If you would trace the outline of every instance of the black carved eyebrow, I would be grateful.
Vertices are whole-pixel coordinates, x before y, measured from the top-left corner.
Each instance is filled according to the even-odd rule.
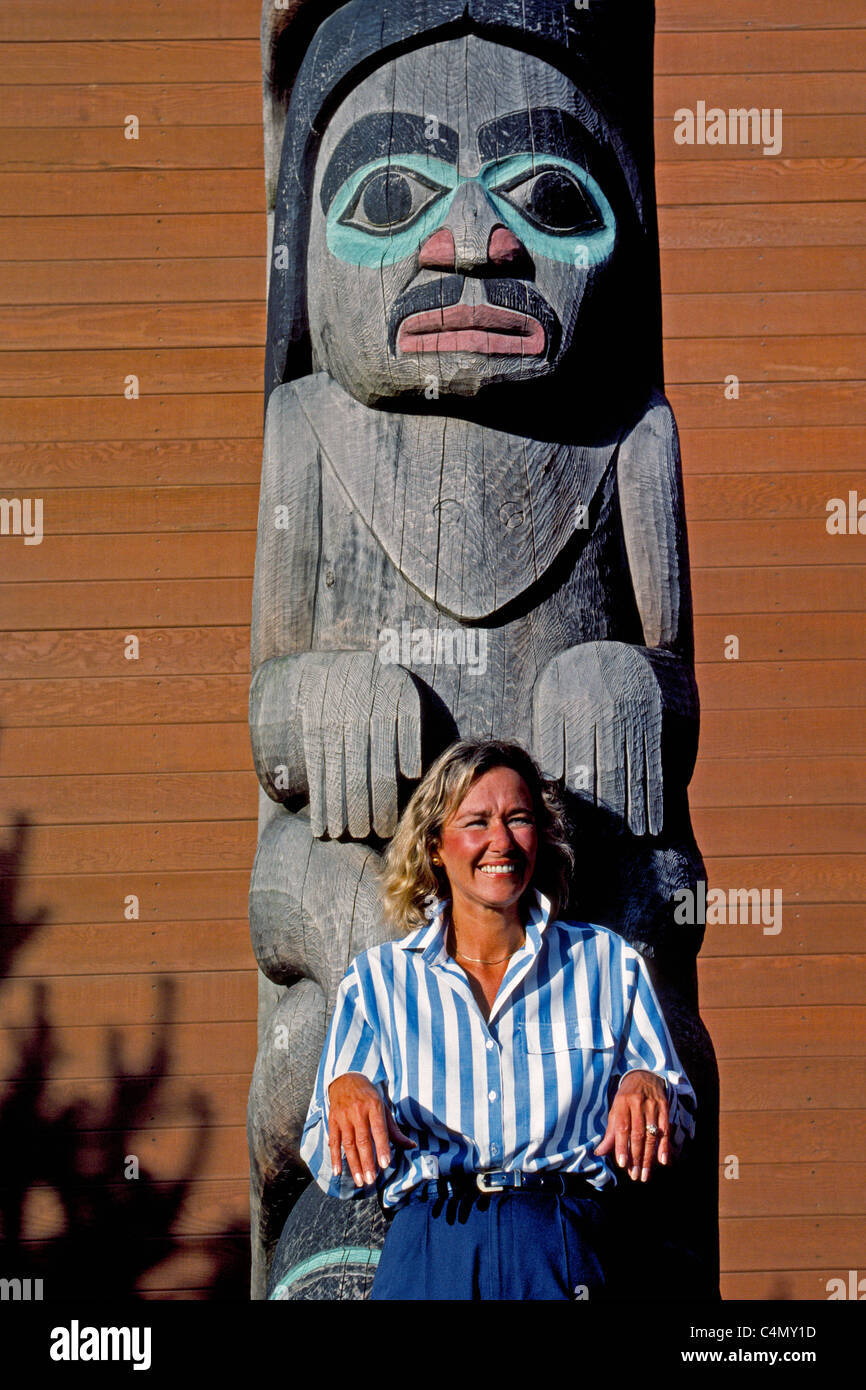
[[[553,107],[510,113],[484,124],[478,131],[478,152],[483,161],[498,159],[514,154],[532,152],[570,158],[582,164],[586,162],[586,149],[594,143],[579,120],[566,110]]]
[[[454,130],[443,124],[435,122],[435,138],[429,138],[428,131],[432,118],[424,118],[408,113],[391,111],[369,114],[360,118],[340,140],[328,164],[321,186],[321,205],[326,215],[337,192],[351,174],[376,158],[413,153],[434,156],[456,165],[458,157],[458,137]]]

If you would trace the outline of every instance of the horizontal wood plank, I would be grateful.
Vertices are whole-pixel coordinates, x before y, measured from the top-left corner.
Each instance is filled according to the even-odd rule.
[[[49,262],[26,260],[0,262],[0,304],[142,304],[253,300],[265,298],[266,269],[263,258],[236,255],[230,257],[158,259],[53,260]],[[793,285],[800,291],[860,290],[866,275],[866,247],[842,245],[817,256],[812,247],[730,247],[714,249],[668,249],[661,259],[664,295],[742,292],[788,292]]]
[[[255,847],[255,823],[250,820],[247,860],[237,853],[243,867],[235,869],[213,868],[209,871],[153,869],[151,860],[118,872],[65,873],[59,865],[51,865],[55,873],[26,873],[15,880],[16,918],[26,922],[35,917],[55,923],[123,923],[129,896],[138,897],[141,921],[210,920],[223,916],[232,918],[244,916],[248,908],[249,882]],[[704,860],[709,886],[780,888],[789,914],[797,907],[833,904],[862,906],[866,900],[863,865],[857,856],[837,854],[763,855],[714,856],[705,845]],[[740,955],[760,949],[765,942],[778,942],[751,923],[708,926],[707,938],[718,937],[712,954]],[[25,839],[25,851],[29,852],[33,831]],[[30,865],[29,859],[21,857],[20,866]]]
[[[266,252],[266,222],[262,201],[262,212],[179,214],[165,216],[138,212],[116,217],[87,212],[79,216],[0,216],[0,260],[16,261],[55,257],[61,247],[63,260],[93,260],[98,248],[108,260],[126,260],[224,256],[228,259],[257,257],[263,265]],[[775,203],[764,205],[689,206],[660,209],[659,228],[662,253],[675,249],[862,247],[866,241],[863,204],[854,203]]]
[[[863,905],[855,903],[819,902],[805,903],[799,899],[790,900],[785,908],[784,925],[784,951],[788,956],[813,954],[822,952],[859,953],[863,948]],[[752,958],[777,956],[781,950],[777,937],[753,932],[739,935],[730,928],[720,925],[707,927],[698,963],[699,977],[705,962],[718,957],[739,956],[745,949]]]
[[[14,735],[0,733],[0,774],[9,777],[56,779],[59,766],[69,775],[91,775],[108,771],[113,775],[128,773],[247,771],[252,767],[246,709],[232,723],[218,720],[192,724],[181,720],[173,724],[112,724],[85,726],[80,724],[35,726],[27,722],[15,728]],[[797,755],[803,748],[820,750],[823,759],[861,757],[866,753],[866,724],[859,709],[803,709],[786,710],[702,711],[698,778],[704,760],[716,760],[734,769],[742,760],[785,759]],[[18,808],[27,811],[26,795]]]
[[[101,398],[98,405],[83,397],[52,397],[52,432],[58,441],[221,437],[234,434],[243,438],[255,437],[261,428],[262,404],[259,392],[201,395],[147,396],[147,381],[139,382],[140,399],[124,398],[125,379],[118,380],[116,396]],[[743,384],[739,401],[726,400],[723,385],[671,385],[668,395],[676,416],[685,429],[712,425],[718,428],[819,426],[823,424],[854,425],[866,422],[866,392],[862,381],[840,382]],[[12,442],[44,439],[45,398],[30,398],[10,402],[5,409],[7,439]],[[130,372],[137,365],[130,354]]]
[[[855,1216],[824,1216],[820,1217],[770,1217],[760,1220],[730,1217],[720,1224],[721,1258],[724,1269],[735,1267],[739,1270],[766,1270],[769,1251],[773,1263],[809,1272],[827,1263],[843,1270],[847,1278],[847,1268],[856,1267],[862,1248],[862,1218]]]
[[[104,171],[52,172],[50,180],[41,173],[0,172],[0,216],[56,217],[89,215],[95,206],[112,216],[140,214],[206,214],[217,206],[223,213],[243,214],[264,203],[261,170],[240,168],[142,170],[121,168]],[[761,204],[777,200],[798,204],[855,202],[866,197],[866,160],[850,157],[819,159],[757,156],[753,159],[697,158],[664,162],[663,150],[655,170],[659,206]]]
[[[66,40],[155,40],[246,38],[257,32],[260,19],[260,0],[213,0],[204,7],[167,7],[158,0],[126,0],[121,10],[100,0],[77,0],[74,15],[62,0],[41,0],[37,8],[28,0],[4,0],[4,32],[8,40],[54,42]],[[817,10],[809,0],[792,0],[781,10],[774,0],[727,0],[723,8],[706,0],[661,0],[656,9],[656,26],[662,32],[769,31],[804,27],[854,29],[863,25],[862,9],[855,0],[836,0],[832,9]]]
[[[55,973],[89,977],[97,963],[101,971],[119,975],[133,973],[213,971],[246,971],[253,962],[248,920],[244,917],[229,921],[223,920],[197,922],[193,928],[187,921],[109,924],[61,924],[49,922],[27,935],[10,960],[7,970],[7,977],[42,979]],[[249,787],[250,776],[243,779]]]
[[[256,391],[260,385],[262,359],[259,347],[138,349],[132,365],[129,350],[5,351],[0,358],[0,397],[88,396],[93,397],[117,396],[119,384],[133,365],[142,391],[151,395]],[[864,372],[866,338],[854,334],[813,338],[791,337],[669,339],[666,348],[666,376],[669,385],[711,382],[723,387],[729,373],[734,372],[743,385],[757,382],[859,380]]]
[[[206,121],[194,126],[150,124],[139,116],[138,137],[126,139],[124,117],[116,112],[107,126],[73,126],[49,129],[38,126],[13,126],[3,132],[3,158],[0,171],[8,173],[54,173],[132,170],[167,170],[252,169],[263,180],[263,140],[257,123],[207,125],[208,112],[201,112]],[[862,153],[862,114],[797,114],[784,110],[781,138],[785,161],[807,159],[834,160],[855,158]],[[764,157],[760,146],[733,143],[719,148],[676,143],[675,133],[681,121],[674,112],[691,108],[681,99],[668,112],[661,108],[654,121],[655,149],[661,162],[660,182],[673,201],[682,201],[675,195],[682,182],[693,190],[696,178],[668,174],[664,166],[719,159],[737,163]],[[750,102],[740,93],[730,109],[749,109]],[[720,107],[715,92],[708,106],[727,111],[729,107]],[[764,109],[771,109],[762,91]],[[0,131],[5,113],[0,106]],[[843,173],[841,187],[848,187]],[[700,99],[706,101],[706,89]]]
[[[728,1005],[722,1008],[702,1009],[702,1015],[711,1035],[719,1061],[745,1058],[762,1059],[771,1067],[773,1059],[832,1057],[859,1055],[866,1040],[866,1010],[862,1006],[774,1007],[753,1010]],[[838,1157],[831,1126],[825,1136],[825,1148],[819,1153],[799,1153],[798,1162],[822,1156],[831,1159]],[[763,1156],[772,1161],[771,1145],[765,1145],[751,1161]],[[757,1115],[751,1133],[759,1134],[762,1117]]]
[[[203,123],[261,128],[261,84],[257,74],[244,81],[143,82],[132,71],[133,80],[94,84],[68,83],[59,86],[4,82],[0,89],[0,128],[97,127],[116,129],[121,123],[118,112],[137,114],[142,128],[199,126]],[[712,73],[700,71],[700,46],[694,46],[692,71],[671,75],[655,73],[655,104],[659,119],[669,118],[684,105],[695,109],[699,99],[726,109],[754,106],[783,109],[785,115],[857,114],[866,110],[866,74],[849,69],[842,80],[836,72],[819,70]],[[31,15],[34,7],[26,0]]]
[[[137,872],[151,867],[169,873],[202,872],[216,859],[225,870],[251,866],[255,851],[254,807],[251,797],[245,820],[193,818],[175,822],[79,825],[74,822],[74,804],[67,802],[65,823],[49,825],[33,824],[28,847],[28,874],[39,875],[61,868],[68,875]],[[748,882],[788,893],[790,883],[800,881],[797,860],[814,854],[848,872],[849,896],[859,889],[860,899],[866,901],[866,865],[855,862],[866,832],[866,806],[848,805],[805,807],[743,807],[735,819],[726,808],[696,807],[692,818],[699,841],[711,847],[714,858],[721,866],[748,854],[766,856],[768,867],[761,877]],[[768,864],[787,853],[793,860],[780,877],[771,875]],[[721,868],[711,882],[721,887],[739,883]],[[210,805],[211,815],[223,808]]]
[[[781,953],[777,958],[729,957],[703,960],[700,975],[702,1008],[722,1007],[729,999],[736,999],[742,1007],[835,1004],[855,1004],[866,995],[866,955],[814,955],[789,958]],[[784,915],[782,911],[782,920],[773,923],[781,929],[776,937],[780,952],[785,950]]]
[[[216,1023],[163,1022],[159,1024],[125,1024],[119,1051],[124,1074],[130,1077],[147,1076],[158,1062],[161,1078],[174,1077],[184,1080],[228,1074],[234,1069],[251,1076],[257,1050],[254,999],[249,1017]],[[30,1075],[38,1078],[40,1059],[44,1070],[55,1081],[103,1080],[112,1074],[113,1063],[109,1035],[105,1027],[83,1024],[73,1029],[55,1029],[51,1032],[58,1051],[50,1058],[41,1053],[45,1032],[37,1027],[35,1009],[33,1026],[0,1032],[0,1075],[8,1080],[17,1075],[26,1055],[30,1060]],[[228,1172],[197,1172],[196,1177],[241,1176],[248,1171],[248,1158],[238,1122],[238,1135],[231,1131],[230,1150],[237,1162]],[[189,1134],[176,1131],[187,1143]]]
[[[149,383],[135,350],[156,352],[170,349],[251,348],[261,353],[264,340],[265,305],[263,296],[256,302],[228,300],[217,303],[106,304],[89,311],[83,324],[78,306],[22,305],[10,321],[4,346],[7,350],[28,351],[112,350],[125,354],[113,389],[122,397],[127,371],[145,376],[141,388],[143,396],[156,394],[156,384]],[[803,323],[808,322],[815,336],[838,338],[862,333],[866,291],[799,291],[784,293],[748,294],[743,293],[668,295],[664,302],[665,326],[669,341],[726,339],[731,372],[737,368],[738,343],[744,338],[801,338]],[[260,396],[261,384],[252,356],[248,356],[244,388]],[[851,343],[851,360],[856,364],[856,343]],[[814,423],[794,420],[793,425]]]
[[[121,83],[133,71],[138,82],[160,83],[195,82],[206,72],[210,81],[220,84],[258,81],[261,73],[257,23],[250,39],[150,40],[60,41],[50,43],[10,42],[4,45],[5,79],[9,84],[44,85]],[[671,32],[661,28],[655,45],[655,71],[665,75],[693,73],[698,66],[703,73],[854,72],[863,69],[862,31],[842,28],[835,30],[817,27],[773,29],[729,33],[707,32],[698,45],[691,32]]]

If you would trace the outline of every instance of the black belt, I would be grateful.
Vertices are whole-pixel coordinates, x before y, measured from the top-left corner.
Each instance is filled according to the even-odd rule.
[[[466,1197],[490,1196],[505,1192],[514,1193],[545,1193],[555,1195],[567,1195],[597,1198],[608,1195],[579,1174],[555,1171],[544,1171],[527,1173],[519,1171],[491,1170],[475,1173],[460,1173],[423,1182],[408,1195],[420,1198],[430,1195]]]

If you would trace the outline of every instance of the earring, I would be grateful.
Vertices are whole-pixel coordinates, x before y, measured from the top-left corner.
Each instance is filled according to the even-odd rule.
[[[441,860],[438,856],[434,854],[431,858],[433,865],[437,866],[441,866]]]

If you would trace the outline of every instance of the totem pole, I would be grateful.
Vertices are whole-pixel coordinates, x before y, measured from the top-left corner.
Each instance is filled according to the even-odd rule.
[[[253,944],[261,970],[259,1049],[248,1108],[253,1212],[253,1297],[363,1298],[384,1229],[375,1199],[335,1201],[305,1183],[299,1140],[337,986],[353,956],[385,937],[377,897],[378,858],[417,779],[439,751],[460,736],[519,740],[567,788],[578,860],[570,915],[616,929],[647,958],[674,1040],[698,1095],[698,1137],[675,1176],[675,1211],[712,1265],[716,1223],[717,1078],[711,1045],[698,1015],[695,960],[703,932],[676,922],[674,895],[704,877],[686,800],[699,735],[687,549],[676,426],[661,389],[660,294],[652,160],[652,0],[350,0],[291,0],[284,10],[265,0],[263,22],[267,177],[273,207],[265,397],[266,418],[254,596],[250,727],[263,807],[250,902]]]

